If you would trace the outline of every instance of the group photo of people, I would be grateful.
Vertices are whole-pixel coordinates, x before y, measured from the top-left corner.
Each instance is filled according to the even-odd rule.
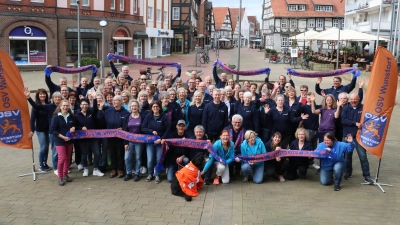
[[[217,65],[200,77],[195,70],[187,81],[182,80],[180,66],[177,73],[168,73],[163,81],[150,80],[144,75],[137,76],[130,73],[128,66],[123,66],[119,71],[111,60],[112,73],[103,80],[94,69],[90,80],[84,76],[70,88],[66,77],[61,77],[56,85],[50,75],[45,75],[45,85],[34,92],[34,98],[29,87],[25,87],[24,93],[31,107],[31,126],[30,139],[36,134],[39,144],[38,160],[41,172],[53,172],[58,177],[57,182],[61,187],[73,179],[69,175],[74,164],[84,177],[93,176],[119,178],[124,181],[171,182],[178,170],[190,162],[198,152],[207,152],[207,149],[193,149],[188,147],[170,146],[165,158],[162,157],[162,146],[167,139],[190,139],[208,141],[213,145],[216,153],[222,160],[217,161],[211,153],[201,173],[206,185],[228,184],[235,180],[240,180],[244,183],[252,182],[257,184],[266,183],[271,180],[282,182],[287,180],[306,179],[310,169],[319,175],[321,185],[333,185],[335,191],[340,191],[342,179],[351,179],[353,172],[352,158],[355,149],[360,161],[363,179],[368,183],[372,183],[366,150],[356,140],[357,131],[362,128],[361,119],[364,80],[354,76],[348,84],[344,84],[340,76],[324,78],[315,78],[315,88],[302,84],[295,84],[290,75],[266,74],[264,82],[255,82],[248,79],[240,82],[230,79],[226,73],[217,74]],[[93,138],[72,140],[66,133],[101,129],[118,129],[134,134],[154,135],[158,138],[152,143],[136,143],[117,138]],[[330,157],[318,159],[305,157],[280,157],[263,162],[242,161],[239,156],[251,156],[284,149],[305,151],[324,150],[330,151]],[[160,163],[164,165],[165,171],[156,170],[156,166]],[[316,101],[317,95],[322,96],[322,101]],[[270,75],[275,81],[270,81]]]

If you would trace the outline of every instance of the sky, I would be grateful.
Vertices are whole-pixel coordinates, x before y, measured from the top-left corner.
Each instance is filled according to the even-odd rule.
[[[261,25],[262,21],[261,20],[262,14],[262,10],[263,0],[242,0],[242,8],[246,8],[246,12],[248,16],[256,16],[258,21]],[[239,8],[240,4],[240,0],[211,0],[213,7],[222,7]]]

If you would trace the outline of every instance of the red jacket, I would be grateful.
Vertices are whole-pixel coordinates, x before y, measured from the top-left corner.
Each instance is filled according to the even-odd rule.
[[[192,162],[188,164],[180,170],[176,172],[176,176],[178,180],[182,190],[186,195],[194,197],[198,196],[198,190],[203,186],[204,182],[200,174],[200,170],[196,167],[194,166]]]

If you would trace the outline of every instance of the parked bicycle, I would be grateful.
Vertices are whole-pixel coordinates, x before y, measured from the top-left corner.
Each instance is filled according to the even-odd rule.
[[[282,62],[286,64],[290,63],[291,60],[289,59],[292,58],[288,55],[283,53],[279,53],[278,55],[271,55],[269,59],[270,61],[271,62],[276,64],[277,63]]]
[[[149,67],[148,66],[147,70],[145,70],[141,69],[140,72],[141,75],[146,75],[146,79],[148,80],[152,80],[152,75],[154,74],[158,74],[157,78],[155,79],[158,81],[163,81],[165,79],[164,70],[165,67],[163,65],[162,67],[157,69],[158,70],[160,70],[160,72],[156,72],[154,73],[150,70],[153,68]]]
[[[201,64],[209,63],[209,60],[208,51],[204,51],[203,48],[200,52],[200,56],[199,60]]]
[[[309,63],[310,62],[305,59],[307,58],[303,58],[301,64],[302,69],[306,70],[310,70]]]

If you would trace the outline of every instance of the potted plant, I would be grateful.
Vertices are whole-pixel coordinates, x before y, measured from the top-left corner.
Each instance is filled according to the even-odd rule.
[[[343,52],[343,57],[344,61],[342,65],[341,63],[341,68],[346,68],[350,67],[350,64],[347,64],[347,58],[349,57],[347,57],[349,53],[353,53],[355,51],[354,47],[346,46],[341,46],[340,45],[339,50]]]

